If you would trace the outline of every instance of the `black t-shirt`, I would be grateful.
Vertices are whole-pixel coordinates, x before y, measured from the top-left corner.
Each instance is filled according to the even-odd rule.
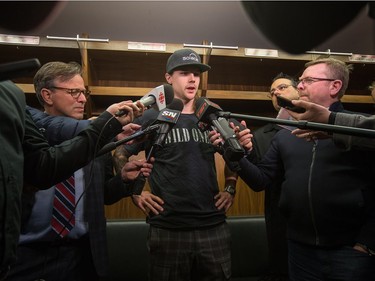
[[[225,221],[225,213],[223,210],[219,211],[215,206],[214,196],[219,192],[215,167],[214,148],[207,137],[208,133],[200,130],[197,125],[197,117],[193,114],[181,114],[176,124],[168,134],[162,147],[155,152],[155,163],[149,181],[152,193],[162,198],[165,202],[163,206],[164,210],[160,215],[152,215],[148,218],[148,222],[157,227],[187,229],[210,226]],[[133,155],[146,148],[146,155],[152,141],[138,145],[125,146]],[[140,121],[143,124],[156,119],[157,115],[154,110],[147,110]]]

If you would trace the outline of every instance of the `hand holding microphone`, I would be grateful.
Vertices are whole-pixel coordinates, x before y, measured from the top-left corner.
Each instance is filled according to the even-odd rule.
[[[140,111],[140,106],[143,114],[143,105],[141,104],[138,106],[130,100],[127,101],[125,101],[118,103],[113,104],[109,106],[106,110],[106,111],[110,113],[120,122],[122,126],[124,126],[132,122],[133,122],[134,118],[138,115]],[[127,114],[120,115],[116,115],[118,111],[126,112]]]
[[[250,129],[248,129],[245,121],[243,119],[238,125],[234,124],[233,123],[233,128],[237,138],[240,144],[245,150],[248,154],[252,149],[253,147],[251,139],[253,138],[253,134],[252,136]],[[231,124],[232,126],[232,121]]]
[[[196,105],[196,109],[195,114],[200,122],[204,122],[203,123],[207,129],[217,131],[223,139],[221,145],[223,149],[223,156],[226,161],[237,161],[245,155],[245,151],[237,139],[234,130],[230,126],[229,121],[222,117],[219,117],[217,113],[223,110],[218,105],[210,101],[206,98],[201,97],[197,100]]]
[[[142,127],[141,125],[134,123],[130,123],[122,127],[122,129],[123,131],[116,136],[116,140],[118,141],[128,137],[139,131]]]
[[[147,135],[153,133],[157,130],[158,130],[160,125],[156,124],[154,125],[148,126],[144,129],[139,130],[133,134],[129,136],[122,138],[118,141],[109,143],[102,147],[102,148],[97,154],[97,156],[100,156],[113,150],[117,147],[122,144],[131,142],[132,141],[137,139],[141,139],[141,142],[145,135]]]
[[[126,101],[114,104],[107,108],[107,111],[114,115],[119,122],[124,126],[132,122],[134,118],[139,116],[143,113],[145,108],[154,105],[158,111],[159,110],[163,109],[174,100],[174,94],[172,86],[167,84],[156,87],[147,94],[139,100],[135,102],[130,101]],[[106,153],[114,149],[119,145],[125,142],[130,141],[143,135],[148,134],[154,131],[160,127],[157,126],[150,126],[150,127],[140,131],[117,142],[113,142],[108,144],[99,151],[97,155],[101,155]]]
[[[121,176],[124,182],[132,181],[136,180],[140,172],[145,176],[149,176],[152,170],[153,166],[154,159],[152,156],[147,162],[146,159],[140,160],[132,160],[126,163],[122,169],[121,170]]]
[[[165,108],[173,100],[174,96],[174,94],[172,86],[168,84],[166,84],[157,87],[153,89],[139,100],[133,103],[139,105],[139,102],[145,107],[153,106],[159,111]],[[128,113],[127,112],[126,110],[120,110],[114,114],[116,115],[114,116],[119,117],[124,115]]]

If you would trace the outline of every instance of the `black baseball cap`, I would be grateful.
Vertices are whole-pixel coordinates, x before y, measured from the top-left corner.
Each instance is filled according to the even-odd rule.
[[[194,51],[191,49],[181,49],[176,51],[175,51],[169,58],[166,65],[166,69],[167,73],[171,73],[178,68],[184,66],[195,66],[199,68],[201,72],[203,72],[207,71],[211,68],[209,65],[201,63],[201,59],[199,55]]]

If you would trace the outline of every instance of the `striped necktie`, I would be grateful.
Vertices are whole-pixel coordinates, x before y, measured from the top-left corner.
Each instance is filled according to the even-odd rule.
[[[75,218],[74,214],[75,204],[75,183],[74,176],[71,177],[55,185],[55,194],[54,198],[52,216],[51,225],[53,230],[61,237],[65,237],[75,225]]]

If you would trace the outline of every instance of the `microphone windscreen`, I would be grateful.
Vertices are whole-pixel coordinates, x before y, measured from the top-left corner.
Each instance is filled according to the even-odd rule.
[[[163,87],[164,87],[164,91],[166,103],[166,105],[170,104],[173,101],[174,97],[174,91],[172,86],[168,84],[164,84]]]
[[[182,111],[184,106],[182,101],[180,99],[174,98],[170,104],[166,106],[168,107],[167,108],[174,110],[181,111]]]
[[[9,80],[27,75],[33,74],[33,72],[37,70],[41,66],[40,61],[36,58],[31,58],[33,59],[29,59],[17,61],[6,63],[0,64],[0,81]]]
[[[202,97],[198,98],[198,99],[195,104],[197,106],[195,106],[197,110],[205,103],[206,103],[207,107],[212,107],[212,109],[220,110],[221,112],[222,108],[219,105],[209,100],[209,99],[205,97]]]
[[[195,105],[196,109],[199,109],[205,101],[205,98],[203,97],[201,97],[197,99]]]

